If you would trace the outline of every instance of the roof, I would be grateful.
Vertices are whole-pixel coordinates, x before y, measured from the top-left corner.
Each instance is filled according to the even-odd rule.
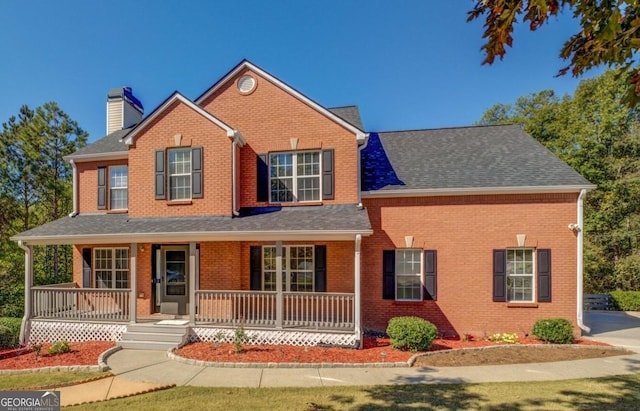
[[[113,132],[102,138],[78,150],[65,158],[70,159],[80,159],[87,156],[89,158],[93,156],[103,155],[109,153],[117,153],[125,155],[128,151],[128,147],[122,141],[133,128],[127,128]]]
[[[341,240],[354,239],[356,234],[368,235],[372,233],[370,224],[366,210],[351,204],[345,205],[280,207],[243,209],[239,217],[214,216],[206,217],[131,218],[126,214],[81,214],[74,217],[65,217],[11,237],[15,241],[21,240],[31,244],[69,244],[122,242],[203,241],[272,240],[320,240],[325,239]]]
[[[359,111],[358,106],[354,105],[332,108],[328,108],[329,111],[361,130],[364,130]]]
[[[439,194],[458,192],[462,194],[483,191],[487,192],[576,191],[595,187],[579,174],[529,135],[518,125],[498,125],[406,131],[371,133],[367,146],[362,151],[362,185],[363,195],[384,195],[421,192]]]

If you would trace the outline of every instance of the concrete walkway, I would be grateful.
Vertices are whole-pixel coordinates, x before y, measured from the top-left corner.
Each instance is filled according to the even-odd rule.
[[[615,375],[640,373],[640,313],[600,312],[585,312],[585,323],[592,328],[587,338],[621,346],[636,352],[636,354],[578,361],[494,366],[426,368],[315,368],[311,367],[297,368],[223,368],[192,365],[170,360],[165,351],[139,350],[120,350],[106,360],[115,377],[60,389],[63,405],[109,399],[172,386],[230,387],[312,387],[348,385],[432,384],[455,383],[475,383],[517,381],[543,381],[582,378],[603,377]]]

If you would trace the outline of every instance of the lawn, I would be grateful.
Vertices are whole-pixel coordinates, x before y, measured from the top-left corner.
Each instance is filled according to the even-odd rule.
[[[376,386],[364,387],[282,388],[209,388],[183,387],[112,401],[68,408],[72,410],[120,410],[124,409],[185,410],[203,409],[242,410],[386,410],[400,409],[421,410],[457,410],[461,409],[490,410],[635,410],[640,402],[640,375],[626,375],[603,378],[544,382],[510,383]]]
[[[92,372],[46,372],[19,374],[0,375],[0,390],[38,388],[54,386],[60,386],[85,381],[92,379],[99,378],[106,375],[110,375],[110,373]]]

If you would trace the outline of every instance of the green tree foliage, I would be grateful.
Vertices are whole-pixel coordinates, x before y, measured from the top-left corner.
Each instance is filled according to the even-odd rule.
[[[625,92],[625,82],[613,71],[608,71],[599,77],[581,82],[574,95],[559,98],[548,90],[521,97],[513,104],[497,104],[485,112],[480,124],[521,123],[525,130],[598,187],[588,194],[585,204],[585,287],[587,291],[597,292],[618,289],[640,289],[640,113],[621,102],[621,97]]]
[[[0,165],[0,316],[21,316],[24,288],[24,252],[8,237],[38,225],[60,218],[70,212],[72,202],[71,167],[63,158],[86,144],[87,135],[55,102],[49,102],[33,110],[24,104],[19,110],[18,114],[2,124],[0,132],[0,151],[3,161]],[[34,248],[35,284],[68,281],[71,273],[71,249],[67,246],[49,246]]]
[[[575,77],[594,67],[605,65],[622,69],[625,87],[623,95],[628,105],[633,106],[640,101],[640,68],[634,60],[640,46],[640,2],[633,0],[615,0],[603,1],[581,0],[476,0],[473,8],[468,14],[468,21],[484,19],[484,37],[487,41],[482,47],[485,53],[484,64],[492,64],[498,56],[501,60],[506,53],[506,46],[512,46],[514,40],[512,35],[514,24],[521,22],[527,23],[532,31],[538,30],[553,17],[564,11],[571,12],[580,23],[580,30],[565,41],[559,56],[569,61],[568,65],[559,70],[559,76],[571,72]]]

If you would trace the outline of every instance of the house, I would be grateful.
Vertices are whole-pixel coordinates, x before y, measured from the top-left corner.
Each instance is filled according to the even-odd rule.
[[[129,88],[112,89],[107,98],[107,136],[67,157],[73,168],[73,214],[12,237],[25,251],[25,312],[22,341],[116,339],[124,346],[162,347],[187,339],[231,338],[240,325],[260,343],[359,345],[363,331],[384,331],[389,318],[402,315],[420,316],[434,323],[442,335],[485,334],[500,332],[528,333],[536,319],[555,317],[570,318],[578,334],[582,325],[582,201],[592,185],[515,125],[367,133],[356,106],[326,108],[247,60],[241,62],[194,101],[176,92],[147,115]],[[68,243],[73,246],[73,282],[33,287],[33,246]],[[171,343],[158,336],[178,332]]]

